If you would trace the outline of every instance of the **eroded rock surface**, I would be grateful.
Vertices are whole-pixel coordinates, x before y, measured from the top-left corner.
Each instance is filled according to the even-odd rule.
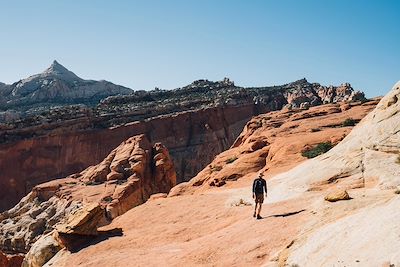
[[[354,90],[347,84],[336,86],[323,86],[317,83],[310,83],[305,79],[279,86],[247,88],[237,86],[228,79],[215,82],[200,79],[187,86],[172,90],[135,91],[128,95],[110,97],[101,101],[99,105],[78,105],[62,104],[50,107],[34,106],[32,110],[16,114],[11,109],[0,114],[0,118],[8,119],[6,123],[0,123],[0,211],[11,208],[36,185],[56,178],[60,178],[81,171],[89,166],[98,164],[121,142],[134,135],[145,133],[151,143],[160,142],[167,146],[174,161],[179,182],[187,181],[198,173],[218,154],[230,147],[252,116],[284,108],[291,109],[306,108],[326,103],[360,100],[365,100],[363,93]],[[30,81],[22,81],[18,83],[24,85],[16,91],[37,86],[47,94],[46,88],[52,88],[57,91],[58,83],[54,83],[41,87],[41,83],[47,80],[40,75]],[[90,88],[84,87],[77,90],[89,97],[92,92]],[[75,76],[66,70],[62,70],[62,75]],[[50,67],[49,74],[54,72],[59,73]],[[109,90],[110,95],[118,91]],[[99,91],[105,86],[98,86]]]
[[[0,266],[3,267],[20,267],[22,263],[24,256],[23,254],[18,254],[8,255],[0,251]]]
[[[251,202],[251,183],[256,171],[234,181],[226,180],[226,185],[218,187],[204,185],[200,194],[185,194],[184,189],[182,195],[153,200],[131,210],[112,222],[108,227],[122,227],[124,236],[111,238],[72,254],[58,253],[51,263],[61,267],[85,262],[87,266],[106,266],[116,262],[123,267],[133,261],[137,266],[160,265],[179,266],[184,265],[221,266],[396,266],[400,264],[398,249],[400,245],[399,228],[400,214],[398,189],[400,185],[398,160],[400,124],[399,111],[400,87],[400,82],[340,143],[326,153],[302,163],[291,169],[276,175],[265,166],[263,170],[268,176],[269,193],[263,207],[262,220],[252,218],[253,206],[230,204]],[[346,190],[352,198],[346,201],[328,202],[323,199],[327,194],[336,190]],[[269,141],[255,145],[246,144],[246,137],[233,149],[246,148],[249,155],[263,149]],[[180,191],[188,185],[178,185],[172,191]],[[235,164],[240,158],[234,160],[230,154],[228,164]],[[299,132],[295,132],[300,140],[306,137]],[[323,118],[318,116],[314,120],[323,123]],[[300,117],[310,117],[303,113]],[[255,131],[249,136],[257,136]],[[347,107],[342,110],[352,110]]]
[[[61,237],[72,235],[98,235],[97,228],[145,201],[154,193],[167,193],[176,183],[176,175],[173,162],[166,147],[162,143],[151,144],[143,134],[128,139],[115,149],[99,164],[88,168],[80,173],[75,174],[63,179],[56,180],[37,186],[12,209],[0,214],[0,250],[16,253],[27,253],[31,247],[40,237],[51,232],[55,226]],[[31,263],[37,260],[43,262],[36,257],[28,266],[40,266],[39,263]],[[45,250],[40,246],[33,249],[40,251]],[[43,240],[43,246],[48,247]],[[48,258],[47,255],[39,258]]]
[[[187,183],[181,184],[170,191],[170,196],[182,194],[186,191],[191,192],[199,189],[204,190],[210,186],[219,187],[248,176],[248,174],[261,170],[269,177],[288,169],[307,159],[302,155],[302,151],[312,148],[319,144],[328,142],[334,145],[340,142],[351,130],[354,126],[345,126],[344,122],[349,119],[358,122],[376,106],[379,100],[373,100],[366,103],[361,102],[350,104],[331,104],[305,109],[295,109],[272,112],[257,116],[247,123],[243,131],[236,140],[231,148],[217,156],[212,162],[195,177]]]
[[[22,267],[41,267],[53,257],[56,253],[62,249],[62,248],[58,241],[54,238],[52,234],[50,234],[41,237],[37,242],[36,241],[25,257],[22,263]]]

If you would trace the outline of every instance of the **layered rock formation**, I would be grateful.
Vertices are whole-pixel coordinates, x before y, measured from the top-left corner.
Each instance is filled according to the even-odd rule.
[[[193,192],[200,189],[204,190],[211,186],[221,186],[244,177],[251,173],[262,169],[266,176],[270,177],[277,173],[284,171],[307,159],[301,153],[322,143],[328,143],[334,145],[341,141],[353,128],[344,123],[349,120],[355,123],[359,121],[375,107],[379,100],[372,100],[366,103],[338,104],[331,104],[314,107],[306,110],[297,109],[278,111],[260,115],[255,117],[247,123],[243,131],[236,140],[230,149],[220,154],[203,170],[187,183],[179,184],[170,195],[181,194],[185,191]]]
[[[94,107],[84,106],[63,106],[26,114],[20,120],[13,120],[0,126],[0,210],[8,209],[30,191],[33,186],[39,183],[66,176],[98,163],[117,145],[131,136],[145,133],[150,142],[162,142],[169,150],[174,161],[178,177],[178,182],[187,181],[194,176],[218,154],[226,149],[231,145],[246,123],[253,115],[285,107],[289,109],[317,105],[326,102],[365,100],[362,93],[356,92],[347,84],[337,87],[327,87],[308,82],[304,79],[296,82],[280,86],[253,88],[236,87],[232,81],[226,80],[218,82],[212,82],[205,80],[199,80],[185,87],[173,90],[137,91],[127,96],[111,97]]]
[[[35,185],[56,178],[60,178],[82,170],[90,165],[98,164],[119,144],[131,136],[144,133],[151,143],[162,142],[169,150],[174,162],[178,176],[178,182],[191,178],[218,154],[231,145],[254,110],[252,106],[239,107],[216,108],[193,112],[189,112],[163,117],[159,117],[144,121],[130,123],[120,127],[96,130],[74,131],[60,127],[59,132],[50,134],[46,136],[0,145],[0,207],[2,211],[17,202]]]
[[[116,262],[121,266],[134,262],[137,266],[158,265],[179,266],[183,265],[266,266],[394,266],[400,265],[398,225],[400,218],[399,206],[400,167],[398,163],[400,123],[400,81],[387,96],[382,99],[375,109],[360,122],[347,137],[326,153],[300,164],[286,172],[268,178],[269,194],[263,209],[264,220],[256,220],[251,216],[254,208],[245,204],[251,202],[251,184],[254,173],[221,187],[206,186],[201,194],[188,194],[150,201],[125,213],[107,227],[122,227],[124,236],[113,237],[73,253],[62,250],[44,266],[63,266],[78,265],[84,262],[86,266],[106,266]],[[338,190],[349,194],[341,201],[329,202],[324,199],[327,194]],[[245,140],[233,148],[250,147]],[[237,159],[228,164],[240,165]],[[306,136],[297,133],[302,139]],[[253,148],[262,147],[256,144]]]
[[[276,176],[271,181],[273,188],[274,201],[296,198],[305,195],[338,188],[352,190],[349,194],[354,198],[360,199],[353,203],[354,211],[346,216],[336,215],[333,221],[320,225],[307,225],[304,229],[311,229],[310,233],[300,238],[290,250],[287,264],[294,263],[305,266],[317,264],[333,265],[339,261],[342,265],[354,265],[356,261],[369,266],[396,265],[400,264],[400,258],[398,252],[395,248],[400,245],[400,238],[395,232],[398,227],[396,223],[400,218],[400,214],[396,206],[399,202],[399,197],[394,193],[400,186],[400,168],[398,157],[400,150],[400,101],[400,82],[398,82],[391,91],[380,101],[375,110],[363,119],[356,127],[341,143],[324,155],[302,164],[287,173]],[[337,244],[341,240],[346,240],[346,246],[333,249],[333,244]],[[320,207],[316,212],[326,212],[326,208]],[[363,208],[357,208],[358,203],[363,202]],[[334,255],[326,256],[335,250]]]
[[[131,208],[143,203],[154,193],[167,193],[176,183],[176,175],[173,163],[168,151],[161,143],[151,144],[143,134],[128,139],[115,149],[99,164],[88,168],[80,173],[75,174],[63,179],[56,180],[34,187],[33,191],[24,198],[12,209],[0,214],[0,250],[7,252],[20,253],[27,253],[32,245],[42,236],[50,232],[56,224],[66,222],[67,226],[58,225],[58,232],[62,234],[97,235],[97,227],[108,223],[108,221],[124,213]],[[65,222],[73,215],[75,220]],[[82,208],[85,212],[78,215]]]

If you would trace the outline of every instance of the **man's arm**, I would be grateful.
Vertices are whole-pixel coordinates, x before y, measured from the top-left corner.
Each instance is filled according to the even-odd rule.
[[[255,189],[256,181],[254,180],[253,182],[252,191],[253,199],[255,196]]]
[[[267,193],[267,184],[265,180],[264,181],[265,194],[267,195],[268,191]]]

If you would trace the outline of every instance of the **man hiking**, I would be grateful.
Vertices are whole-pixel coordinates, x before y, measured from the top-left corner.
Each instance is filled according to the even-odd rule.
[[[254,212],[253,217],[257,217],[257,219],[263,219],[260,215],[262,204],[264,200],[264,196],[263,193],[265,190],[265,195],[267,198],[267,185],[265,179],[263,179],[263,175],[264,176],[262,172],[259,172],[258,177],[254,180],[253,185],[253,190],[252,188],[253,194],[253,198],[255,201],[255,208]],[[258,211],[257,209],[258,206]]]

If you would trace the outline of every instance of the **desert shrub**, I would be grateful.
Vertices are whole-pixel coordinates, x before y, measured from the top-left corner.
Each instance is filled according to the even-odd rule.
[[[400,194],[400,188],[398,188],[393,192],[396,194]]]
[[[210,166],[211,171],[214,172],[221,171],[222,170],[222,166],[216,165],[214,166]]]
[[[113,198],[111,196],[107,196],[103,198],[103,201],[107,203],[108,203],[112,202]]]
[[[83,183],[88,186],[94,185],[96,185],[100,184],[100,182],[92,181],[87,181]]]
[[[230,159],[225,160],[225,163],[228,164],[232,163],[238,159],[235,155],[234,157],[228,158]]]
[[[358,121],[351,118],[347,118],[344,122],[343,120],[342,126],[344,127],[351,126],[355,126],[357,122]]]
[[[249,202],[241,198],[239,200],[235,201],[232,204],[231,202],[231,206],[237,206],[235,207],[244,206],[249,206],[253,205]]]
[[[323,142],[325,143],[320,143],[318,144],[314,147],[303,151],[302,154],[303,157],[312,158],[325,153],[331,149],[334,145],[330,142]]]
[[[311,132],[318,132],[322,130],[319,128],[313,128],[312,127]]]

